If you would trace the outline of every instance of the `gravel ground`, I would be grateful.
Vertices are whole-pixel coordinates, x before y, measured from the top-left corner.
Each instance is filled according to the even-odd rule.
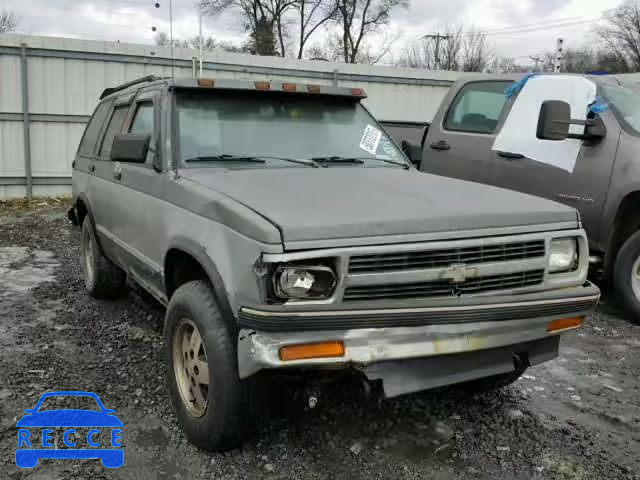
[[[366,402],[356,392],[334,388],[321,398],[318,408],[268,419],[242,449],[222,454],[204,453],[186,442],[177,426],[166,389],[161,332],[163,310],[131,289],[127,297],[117,301],[95,301],[84,293],[79,264],[79,233],[68,224],[62,206],[43,206],[30,210],[0,210],[0,467],[0,478],[59,479],[75,478],[94,479],[324,478],[491,479],[640,479],[640,328],[626,321],[606,296],[598,311],[580,331],[564,336],[560,358],[529,370],[516,384],[502,391],[472,397],[454,389],[420,393],[391,400],[376,399]],[[126,463],[120,470],[105,470],[98,461],[43,460],[32,470],[18,470],[12,456],[18,439],[15,423],[25,408],[32,408],[42,392],[61,389],[94,391],[124,423],[122,438]]]

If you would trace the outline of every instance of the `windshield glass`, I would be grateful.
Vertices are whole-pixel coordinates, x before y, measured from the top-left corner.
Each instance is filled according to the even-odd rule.
[[[395,167],[391,164],[377,161],[376,158],[406,162],[403,155],[362,106],[350,98],[307,97],[302,95],[256,93],[244,91],[240,93],[229,92],[213,95],[209,92],[178,92],[179,149],[182,162],[185,167],[224,166],[225,158],[218,158],[212,163],[206,160],[219,156],[260,157],[266,160],[265,164],[233,161],[233,167],[256,168],[268,166],[287,167],[302,167],[302,165],[275,159],[278,157],[303,160],[320,157],[357,157],[365,162],[344,162],[340,165],[364,167]]]
[[[640,89],[628,86],[621,86],[603,85],[604,95],[610,107],[619,120],[626,128],[631,130],[636,134],[640,135]]]

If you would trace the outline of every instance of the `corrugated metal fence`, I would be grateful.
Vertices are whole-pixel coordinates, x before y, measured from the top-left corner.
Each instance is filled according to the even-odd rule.
[[[92,112],[103,89],[150,74],[170,76],[193,76],[195,50],[174,49],[173,69],[170,48],[45,37],[4,34],[0,36],[0,198],[65,194],[70,192],[71,164],[86,122]],[[204,76],[221,78],[282,80],[363,87],[368,93],[367,105],[378,118],[390,120],[430,121],[450,85],[461,74],[454,72],[430,72],[417,70],[311,61],[207,52],[204,61]]]

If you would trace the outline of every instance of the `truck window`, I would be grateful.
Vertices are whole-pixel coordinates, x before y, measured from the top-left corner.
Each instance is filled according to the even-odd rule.
[[[103,138],[99,156],[109,158],[110,156],[111,149],[115,135],[121,132],[127,113],[129,109],[129,105],[123,105],[115,108],[112,115]]]
[[[154,116],[153,103],[149,101],[150,102],[142,102],[138,104],[132,124],[130,129],[130,133],[144,134],[148,133],[153,135],[154,123]]]
[[[450,130],[489,134],[495,132],[501,114],[507,99],[504,91],[512,82],[495,81],[491,82],[473,82],[466,85],[459,91],[450,108],[445,119],[444,128]]]
[[[95,111],[86,128],[79,147],[79,153],[83,155],[93,155],[98,136],[107,114],[114,100],[109,100],[99,104]]]

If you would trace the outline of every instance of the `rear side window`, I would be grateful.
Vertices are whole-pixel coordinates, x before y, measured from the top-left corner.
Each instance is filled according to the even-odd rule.
[[[465,85],[456,96],[447,114],[444,124],[444,129],[489,134],[495,132],[502,111],[507,100],[505,90],[512,82],[475,82]]]
[[[111,149],[115,135],[121,133],[127,114],[129,107],[128,105],[123,105],[115,108],[105,132],[100,152],[100,157],[110,158]]]
[[[132,124],[131,123],[130,133],[143,134],[153,134],[154,124],[154,111],[152,102],[143,102],[138,104]]]
[[[114,100],[110,100],[99,104],[95,111],[86,128],[79,148],[79,153],[85,155],[93,155],[100,130],[105,120],[105,118]]]

